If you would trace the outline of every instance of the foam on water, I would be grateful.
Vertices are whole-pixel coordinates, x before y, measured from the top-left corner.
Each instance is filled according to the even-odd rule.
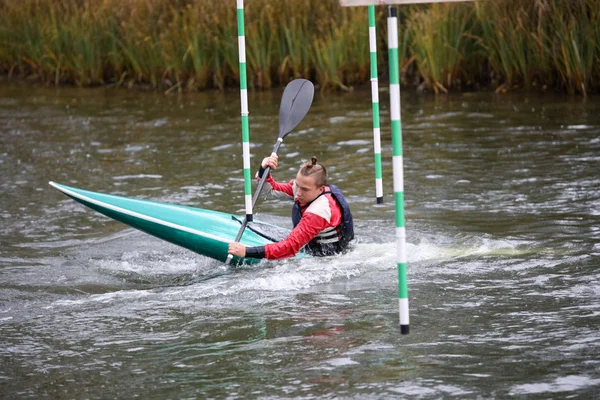
[[[116,180],[140,179],[162,179],[162,175],[152,174],[137,174],[135,175],[126,175],[114,176],[113,179]]]
[[[510,395],[515,396],[531,395],[533,394],[550,393],[556,395],[556,393],[575,391],[576,390],[587,387],[591,387],[600,385],[600,379],[586,376],[570,375],[569,376],[559,377],[552,381],[543,383],[539,382],[528,384],[521,384],[513,386],[510,391]]]
[[[374,276],[373,287],[380,287],[383,276],[387,286],[395,286],[395,242],[373,243],[358,243],[346,254],[330,257],[264,261],[256,265],[230,267],[219,262],[155,240],[140,233],[131,235],[124,240],[117,236],[114,241],[106,242],[100,246],[77,251],[73,263],[85,265],[85,269],[94,270],[98,285],[112,285],[115,278],[120,281],[119,285],[106,292],[76,298],[56,300],[50,307],[71,307],[93,303],[117,306],[121,303],[127,304],[128,313],[135,309],[147,310],[150,305],[168,303],[169,307],[186,308],[199,301],[207,301],[219,307],[245,307],[248,300],[258,303],[285,296],[292,292],[319,290],[324,285],[350,281],[357,277],[371,274],[380,275],[380,279]],[[421,265],[433,263],[446,273],[443,262],[487,254],[510,257],[522,255],[518,241],[484,239],[461,249],[451,246],[437,245],[429,241],[426,235],[421,235],[417,244],[407,243],[409,277],[419,281]],[[473,263],[466,263],[468,269],[457,268],[453,273],[468,274],[473,272]],[[132,250],[123,250],[123,244],[129,242],[126,247]],[[86,276],[81,284],[89,285]],[[157,243],[163,248],[155,249]]]

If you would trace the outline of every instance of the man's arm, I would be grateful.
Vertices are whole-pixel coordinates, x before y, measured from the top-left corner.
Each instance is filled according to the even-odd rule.
[[[270,259],[281,259],[295,256],[300,250],[304,246],[312,240],[316,235],[329,226],[329,223],[324,218],[312,213],[305,213],[299,223],[290,233],[287,238],[279,242],[271,244],[265,245],[265,258]]]

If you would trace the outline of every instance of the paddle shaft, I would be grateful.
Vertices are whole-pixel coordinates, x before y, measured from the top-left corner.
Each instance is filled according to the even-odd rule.
[[[271,169],[271,167],[267,166],[264,171],[262,176],[259,182],[253,198],[252,203],[253,207],[255,206],[262,189]],[[280,138],[279,138],[276,143],[272,152],[271,156],[276,156],[279,148],[284,139]]]
[[[264,186],[266,179],[270,172],[270,166],[267,166],[264,171],[262,176],[259,182],[252,201],[253,209]],[[242,223],[237,235],[234,241],[239,242],[246,228],[249,221],[247,216],[245,216]],[[274,146],[271,156],[276,156],[280,146],[283,141],[283,137],[279,137],[277,141]],[[227,264],[230,264],[231,260],[234,257],[230,254],[229,254],[226,261]]]

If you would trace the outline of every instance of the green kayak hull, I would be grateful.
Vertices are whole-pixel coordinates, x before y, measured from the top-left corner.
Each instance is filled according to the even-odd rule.
[[[227,213],[197,208],[125,197],[94,192],[71,187],[53,182],[48,182],[51,186],[78,202],[113,219],[121,222],[151,235],[183,247],[199,254],[224,262],[227,258],[228,244],[234,240],[241,226],[241,219]],[[246,246],[262,246],[275,241],[260,234],[258,229],[251,229],[253,225],[260,226],[270,226],[259,222],[251,222],[239,241]],[[241,259],[234,257],[232,263],[255,263],[261,260],[250,258]]]

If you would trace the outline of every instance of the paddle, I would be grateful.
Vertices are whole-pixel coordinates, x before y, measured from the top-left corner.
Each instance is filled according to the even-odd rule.
[[[306,115],[312,103],[314,92],[314,86],[310,81],[303,79],[296,79],[289,83],[285,89],[281,99],[279,117],[279,134],[271,155],[277,155],[277,152],[284,139],[302,120]],[[259,182],[252,200],[252,207],[254,207],[261,192],[271,167],[267,166]],[[239,242],[248,223],[248,218],[245,216],[241,226],[234,242]],[[225,263],[229,265],[233,257],[230,253]]]

